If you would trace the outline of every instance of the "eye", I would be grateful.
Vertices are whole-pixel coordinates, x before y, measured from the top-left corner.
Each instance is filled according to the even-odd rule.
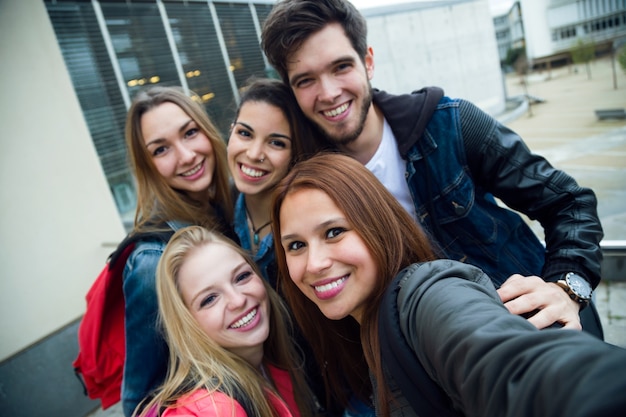
[[[236,276],[235,281],[237,283],[245,281],[253,275],[252,271],[245,271]]]
[[[246,129],[238,129],[236,133],[240,136],[247,137],[252,137],[252,136],[251,132]]]
[[[285,245],[286,252],[287,251],[288,251],[292,252],[297,251],[305,246],[303,242],[299,241],[294,241]]]
[[[205,308],[203,307],[209,306],[213,304],[217,297],[217,295],[213,294],[209,294],[209,295],[202,299],[200,303],[200,308]]]
[[[346,229],[341,227],[335,227],[330,229],[326,232],[326,236],[328,239],[332,239],[337,237],[342,234],[346,231]]]
[[[304,78],[299,80],[295,83],[295,87],[298,88],[303,88],[308,86],[312,84],[313,80],[312,78]]]
[[[269,142],[271,146],[278,148],[283,149],[287,148],[287,142],[279,139],[273,139]]]
[[[341,72],[345,72],[352,68],[352,63],[342,63],[336,66],[336,72],[343,73]]]
[[[158,156],[163,153],[167,150],[167,147],[165,146],[159,146],[152,151],[152,156]]]
[[[187,130],[184,135],[184,138],[191,138],[197,135],[199,131],[199,129],[194,127]]]

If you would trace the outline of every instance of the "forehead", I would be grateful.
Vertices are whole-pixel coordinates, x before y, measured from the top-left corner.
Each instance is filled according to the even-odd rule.
[[[294,53],[290,57],[287,63],[287,72],[290,77],[295,73],[310,71],[328,66],[335,60],[340,58],[349,56],[356,59],[358,56],[343,28],[339,23],[330,23],[322,29],[310,35]]]
[[[185,284],[201,284],[207,281],[220,282],[218,281],[230,280],[231,272],[235,266],[245,261],[243,257],[233,248],[225,244],[218,242],[210,242],[195,248],[188,253],[183,262],[179,270],[178,279],[181,286]]]

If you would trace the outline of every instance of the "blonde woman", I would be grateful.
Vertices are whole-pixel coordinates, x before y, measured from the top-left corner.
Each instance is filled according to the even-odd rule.
[[[289,316],[280,298],[261,277],[257,267],[247,253],[227,238],[198,226],[192,226],[180,230],[172,237],[159,263],[157,274],[157,293],[163,328],[170,348],[168,376],[163,385],[145,407],[142,416],[159,414],[166,417],[181,416],[220,416],[303,417],[311,415],[311,404],[294,343],[289,336],[290,329]]]

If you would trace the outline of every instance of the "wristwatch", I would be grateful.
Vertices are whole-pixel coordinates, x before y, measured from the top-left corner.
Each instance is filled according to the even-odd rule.
[[[555,283],[564,289],[571,299],[581,304],[581,308],[585,307],[590,302],[592,294],[592,287],[586,279],[579,275],[573,272],[569,272],[564,275],[562,279]]]

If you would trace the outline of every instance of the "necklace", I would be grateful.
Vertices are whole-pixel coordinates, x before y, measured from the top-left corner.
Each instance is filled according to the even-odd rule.
[[[249,221],[252,227],[253,237],[253,242],[255,246],[258,246],[259,242],[259,237],[258,233],[263,229],[269,225],[270,225],[271,221],[271,220],[260,226],[260,227],[256,228],[254,224],[251,216],[246,206],[246,211],[248,218]]]

